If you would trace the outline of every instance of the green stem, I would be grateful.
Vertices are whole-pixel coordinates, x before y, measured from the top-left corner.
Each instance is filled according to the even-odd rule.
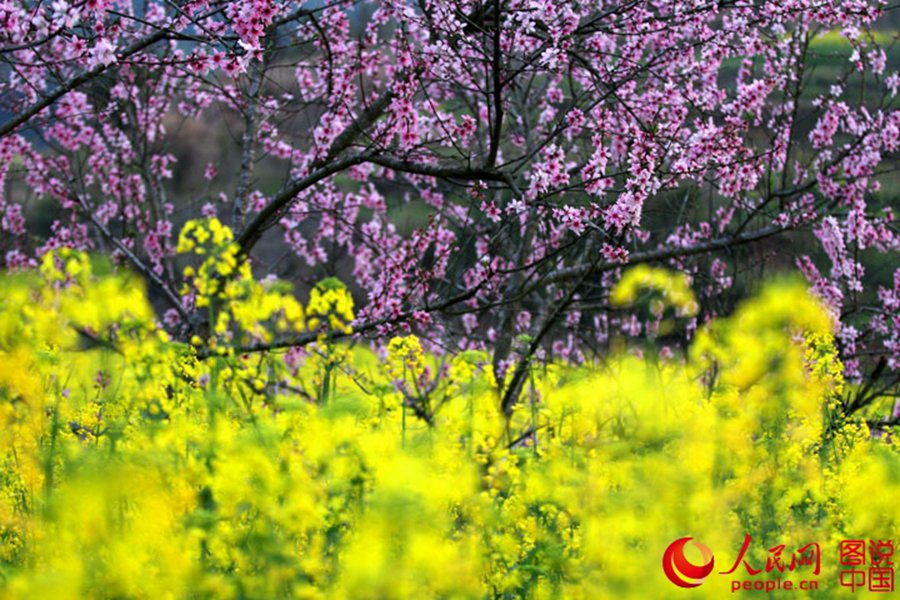
[[[405,448],[406,432],[406,394],[402,392],[401,402],[402,404],[401,409],[402,413],[401,430],[401,446]],[[403,381],[405,385],[407,375],[406,370],[406,365],[404,361]]]
[[[537,411],[535,399],[534,382],[534,375],[533,368],[529,369],[530,388],[529,393],[530,397],[531,419],[531,426],[533,442],[533,452],[536,457],[538,453],[537,422]]]
[[[52,411],[49,452],[46,457],[44,469],[45,480],[44,485],[45,498],[48,502],[52,493],[54,482],[54,461],[58,436],[59,414],[59,408],[60,404],[59,395],[57,391],[57,399]]]
[[[326,348],[325,367],[323,379],[321,399],[321,404],[328,404],[330,395],[333,389],[332,380],[332,372],[334,369],[332,362],[332,356],[333,352],[331,337],[331,331],[329,330],[326,340]]]

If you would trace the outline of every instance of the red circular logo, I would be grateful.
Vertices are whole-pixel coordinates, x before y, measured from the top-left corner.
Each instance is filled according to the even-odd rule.
[[[696,565],[687,560],[684,553],[685,545],[694,538],[691,537],[683,537],[670,544],[663,554],[663,568],[666,575],[671,582],[683,588],[690,588],[699,586],[712,571],[714,564],[713,555],[709,548],[700,542],[694,541],[694,546],[698,548],[701,554],[702,564]]]

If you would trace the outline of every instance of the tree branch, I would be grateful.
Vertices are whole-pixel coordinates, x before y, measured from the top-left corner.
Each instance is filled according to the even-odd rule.
[[[762,240],[789,230],[787,227],[780,227],[775,225],[759,229],[755,231],[734,236],[725,236],[685,248],[664,248],[632,254],[627,263],[599,263],[595,265],[582,265],[560,270],[549,275],[540,281],[541,286],[576,279],[586,274],[596,274],[640,263],[653,262],[711,252],[730,248]]]
[[[107,228],[86,205],[82,204],[82,209],[90,221],[115,248],[124,254],[131,264],[141,273],[157,286],[167,300],[189,326],[193,327],[191,316],[177,295],[155,271],[143,261]]]
[[[68,80],[59,87],[30,106],[26,108],[0,126],[0,137],[4,137],[21,125],[26,122],[69,92],[97,77],[110,68],[114,63],[107,65],[99,65]],[[122,51],[117,58],[121,60],[135,54],[157,42],[175,36],[171,31],[159,30],[139,40]]]
[[[254,168],[257,140],[259,97],[264,75],[265,64],[263,60],[250,75],[248,94],[248,104],[245,115],[245,129],[242,140],[241,163],[238,182],[235,194],[232,219],[232,228],[236,234],[240,235],[243,230],[246,210],[246,204]]]
[[[242,255],[246,256],[259,240],[263,232],[275,222],[286,208],[295,198],[301,192],[322,180],[351,166],[365,162],[368,157],[364,154],[354,154],[332,162],[328,165],[315,170],[306,176],[292,182],[275,196],[272,201],[257,214],[237,239]]]
[[[396,171],[448,179],[480,180],[487,181],[507,181],[507,177],[503,172],[494,169],[449,167],[432,164],[412,162],[407,160],[388,156],[378,155],[369,157],[367,161]]]
[[[309,174],[288,184],[276,196],[247,226],[241,233],[238,239],[242,255],[246,256],[261,237],[262,233],[276,221],[284,210],[294,199],[296,195],[320,181],[349,167],[364,162],[371,156],[362,153],[349,156],[336,160],[336,156],[351,146],[361,134],[371,126],[385,111],[394,97],[394,90],[387,90],[374,102],[370,105],[340,134],[334,140],[324,158],[312,162]]]

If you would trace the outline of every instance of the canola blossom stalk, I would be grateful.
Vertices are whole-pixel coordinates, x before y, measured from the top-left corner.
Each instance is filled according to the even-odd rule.
[[[900,459],[895,441],[872,439],[863,423],[843,415],[838,398],[844,385],[829,314],[798,284],[780,281],[700,332],[686,356],[656,362],[625,353],[579,366],[556,362],[532,366],[528,389],[508,417],[500,409],[496,380],[486,354],[470,351],[442,357],[424,351],[416,336],[394,338],[382,354],[321,339],[308,353],[234,354],[229,345],[267,334],[271,326],[311,330],[348,327],[354,318],[346,289],[333,280],[315,288],[305,308],[280,284],[259,284],[240,265],[226,279],[231,240],[213,220],[187,228],[178,247],[202,261],[192,277],[195,293],[217,307],[210,338],[189,344],[173,341],[158,327],[139,280],[129,275],[103,275],[103,264],[70,249],[47,254],[39,271],[3,275],[0,286],[0,538],[0,596],[10,598],[670,598],[675,590],[658,563],[670,542],[690,534],[715,550],[717,562],[753,534],[747,561],[765,565],[767,549],[781,543],[792,549],[814,540],[829,549],[846,537],[897,538]],[[625,277],[616,301],[633,302],[644,287],[686,315],[694,302],[684,282],[659,270]],[[832,552],[819,577],[828,597],[852,596],[837,585],[837,560]],[[710,577],[691,597],[721,598],[730,591],[727,577]],[[214,345],[224,350],[199,359],[199,350]]]

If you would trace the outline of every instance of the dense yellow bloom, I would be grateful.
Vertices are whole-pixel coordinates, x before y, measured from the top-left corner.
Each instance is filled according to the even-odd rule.
[[[699,309],[691,290],[688,275],[681,273],[673,273],[664,269],[655,268],[645,264],[641,264],[627,271],[611,294],[610,299],[613,305],[619,306],[632,304],[638,297],[639,293],[645,290],[658,292],[662,296],[662,300],[655,300],[651,307],[656,314],[661,314],[666,305],[673,307],[679,315],[693,316]]]
[[[388,359],[387,368],[396,379],[402,379],[409,377],[416,379],[421,375],[425,365],[424,353],[419,340],[414,334],[402,337],[393,337],[388,344]]]
[[[300,332],[305,330],[305,315],[301,304],[292,296],[290,286],[285,282],[259,282],[254,279],[249,263],[240,259],[240,248],[233,240],[233,233],[216,219],[187,221],[180,234],[177,251],[182,254],[192,253],[203,257],[198,269],[188,264],[182,273],[190,283],[182,293],[194,292],[194,305],[208,310],[210,329],[217,339],[210,340],[210,346],[217,346],[220,340],[235,343],[272,340],[273,333]],[[196,346],[202,345],[203,339],[192,340]]]
[[[279,283],[257,283],[239,264],[210,300],[220,332],[187,346],[160,335],[138,279],[124,276],[95,277],[89,257],[68,251],[47,259],[41,272],[2,277],[0,288],[0,598],[132,598],[667,598],[681,594],[662,573],[660,555],[673,540],[690,534],[714,551],[717,571],[727,569],[748,532],[754,539],[745,559],[758,569],[766,565],[767,549],[785,543],[787,554],[809,542],[824,548],[819,590],[829,597],[854,597],[839,584],[835,547],[840,539],[897,538],[900,458],[896,444],[870,439],[864,424],[839,413],[843,381],[826,314],[799,285],[781,282],[702,331],[684,360],[659,364],[624,355],[579,367],[558,363],[536,366],[512,416],[503,415],[485,353],[469,351],[445,358],[426,353],[415,335],[391,339],[385,364],[370,350],[322,341],[291,367],[278,354],[234,355],[224,351],[201,361],[194,347],[228,348],[229,336],[264,336],[266,327],[333,318],[343,328],[353,319],[348,292],[334,283],[319,288],[305,312]],[[186,225],[185,246],[216,262],[230,255],[227,229],[209,224]],[[730,578],[716,575],[688,593],[694,598],[726,598]],[[398,391],[396,377],[429,379],[423,389]],[[669,299],[686,310],[692,300],[673,282]],[[398,407],[402,405],[430,411],[429,423]],[[653,274],[655,290],[669,285]]]
[[[221,223],[216,217],[205,219],[188,221],[181,230],[175,252],[184,253],[193,251],[204,253],[207,247],[219,248],[233,241],[234,237],[232,231]]]
[[[331,330],[349,333],[353,330],[350,325],[354,318],[353,310],[354,306],[353,299],[346,287],[340,280],[332,277],[323,280],[314,286],[310,293],[310,298],[307,307],[307,312],[309,316],[309,328],[314,330],[318,328],[324,321]]]

